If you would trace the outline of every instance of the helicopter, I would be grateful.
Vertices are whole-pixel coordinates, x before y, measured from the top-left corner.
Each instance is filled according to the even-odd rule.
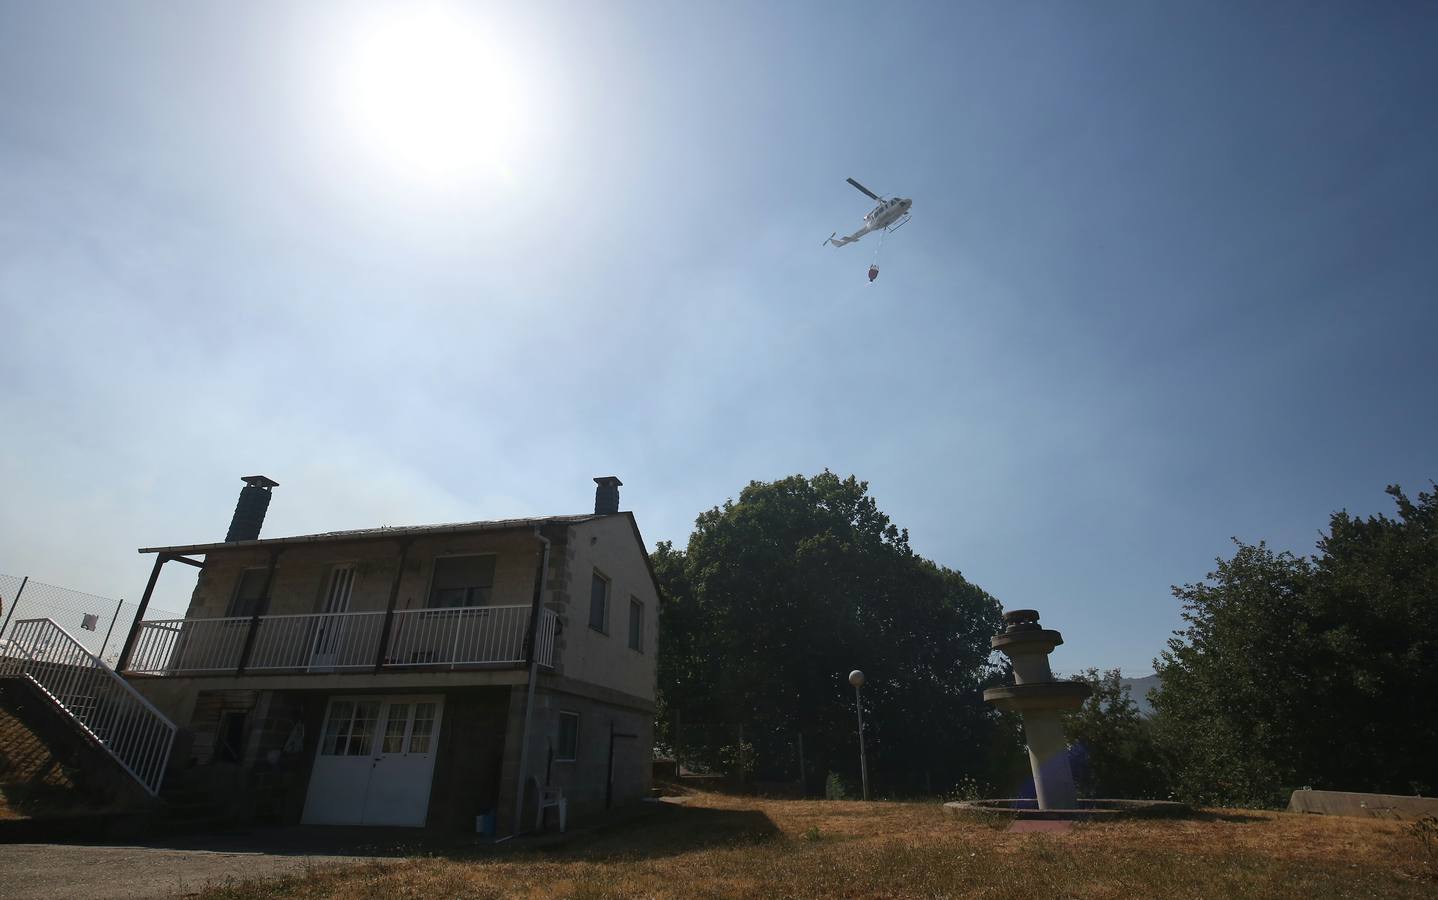
[[[865,225],[853,234],[840,238],[835,237],[836,231],[823,243],[840,247],[859,241],[864,235],[877,231],[894,231],[909,221],[912,200],[905,198],[886,199],[877,195],[852,178],[846,178],[848,183],[877,202],[877,206],[864,216]],[[870,281],[874,280],[871,273]]]

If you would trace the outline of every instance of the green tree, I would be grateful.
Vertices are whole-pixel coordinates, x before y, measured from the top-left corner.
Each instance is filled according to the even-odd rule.
[[[684,552],[664,543],[651,555],[666,598],[661,614],[661,735],[672,738],[673,722],[743,723],[757,754],[755,778],[793,777],[797,734],[803,733],[808,771],[816,783],[831,769],[857,784],[854,694],[846,679],[851,668],[864,669],[870,680],[864,691],[871,777],[887,790],[944,790],[963,776],[983,775],[991,749],[1015,746],[979,695],[982,684],[999,674],[989,661],[988,639],[1001,626],[998,601],[957,573],[914,555],[906,534],[878,509],[864,482],[825,473],[749,484],[737,499],[701,514]]]
[[[1078,710],[1064,714],[1064,725],[1074,763],[1074,773],[1080,795],[1090,797],[1165,799],[1169,794],[1168,780],[1154,741],[1150,723],[1140,713],[1118,668],[1101,673],[1095,667],[1072,679],[1089,683],[1092,693]]]
[[[1240,542],[1232,559],[1221,560],[1205,582],[1175,588],[1188,627],[1174,635],[1158,663],[1162,684],[1154,697],[1156,737],[1170,761],[1178,795],[1197,802],[1266,805],[1282,802],[1284,791],[1295,786],[1385,792],[1431,791],[1438,782],[1438,717],[1431,711],[1438,692],[1438,493],[1420,493],[1416,505],[1396,486],[1388,487],[1399,515],[1362,518],[1336,512],[1314,558],[1303,558]]]

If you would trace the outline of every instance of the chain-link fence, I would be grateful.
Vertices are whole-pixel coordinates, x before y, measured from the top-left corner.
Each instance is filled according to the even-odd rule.
[[[0,574],[0,653],[7,647],[17,620],[50,618],[91,652],[112,666],[116,663],[125,639],[138,611],[138,603],[88,593],[32,580],[26,577]],[[146,613],[145,620],[182,618],[184,614],[151,606]]]

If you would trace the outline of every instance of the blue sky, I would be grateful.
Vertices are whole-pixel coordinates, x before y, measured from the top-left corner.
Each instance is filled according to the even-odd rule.
[[[1180,619],[1168,585],[1200,579],[1235,537],[1308,552],[1332,510],[1389,511],[1385,483],[1423,489],[1438,474],[1434,336],[1438,222],[1438,13],[1425,4],[791,4],[539,3],[437,7],[489,51],[483,83],[450,79],[474,160],[435,176],[383,148],[410,135],[354,68],[356,44],[399,13],[374,3],[0,3],[0,419],[6,426],[0,569],[111,596],[138,597],[149,566],[134,547],[222,538],[242,475],[263,472],[279,480],[266,534],[587,510],[596,474],[618,474],[647,539],[685,541],[695,516],[755,480],[828,469],[861,477],[922,554],[962,571],[1010,607],[1036,606],[1066,637],[1056,667],[1117,666],[1141,675]],[[867,204],[845,177],[915,201],[913,222],[884,244],[879,281],[865,283],[875,241],[835,250],[819,242],[856,226]],[[168,571],[156,604],[182,609],[193,575]]]

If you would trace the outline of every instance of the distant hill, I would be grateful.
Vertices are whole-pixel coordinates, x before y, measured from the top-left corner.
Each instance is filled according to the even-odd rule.
[[[1139,710],[1140,714],[1147,717],[1153,715],[1154,710],[1148,699],[1148,693],[1160,686],[1160,679],[1157,673],[1139,678],[1121,678],[1121,683],[1130,688],[1131,698]]]

